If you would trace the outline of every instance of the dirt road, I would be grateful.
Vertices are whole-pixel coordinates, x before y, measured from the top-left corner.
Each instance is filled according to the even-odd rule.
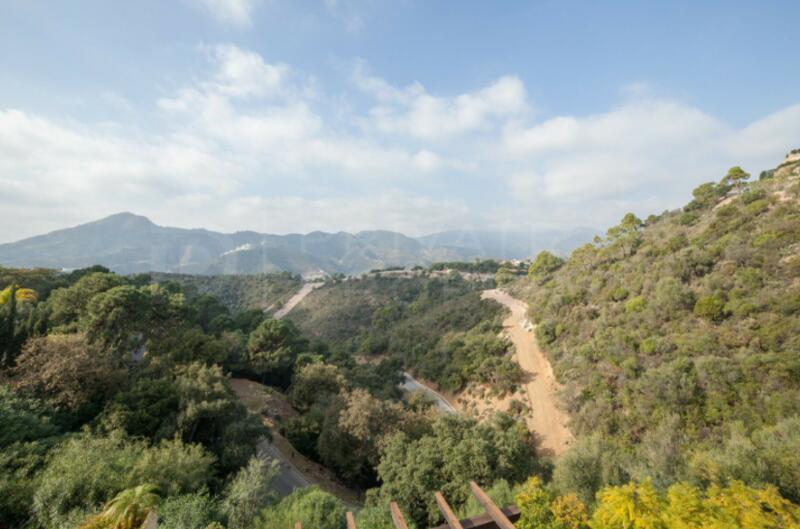
[[[315,289],[325,284],[321,282],[308,282],[310,283],[305,283],[297,293],[289,299],[283,307],[274,313],[273,317],[276,319],[281,319],[287,314],[309,294]]]
[[[497,301],[511,310],[511,314],[503,323],[505,331],[515,346],[517,360],[526,378],[525,386],[532,412],[527,421],[529,430],[536,434],[540,442],[540,448],[557,456],[564,452],[574,438],[566,426],[567,416],[557,406],[556,390],[560,389],[549,362],[538,346],[533,332],[526,329],[527,317],[527,304],[500,290],[494,289],[482,292],[482,298]]]

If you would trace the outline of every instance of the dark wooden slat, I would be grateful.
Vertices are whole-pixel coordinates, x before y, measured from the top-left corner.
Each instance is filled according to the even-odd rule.
[[[455,515],[443,496],[440,492],[435,492],[435,498],[439,509],[451,529],[463,529],[463,528],[457,516]]]
[[[488,514],[484,513],[470,518],[461,519],[460,522],[464,529],[500,529],[491,517]],[[520,511],[514,504],[501,508],[504,515],[513,523],[517,521],[520,517]],[[449,525],[446,523],[431,529],[450,529]]]
[[[486,494],[474,481],[470,481],[470,487],[473,494],[489,515],[500,529],[516,529],[512,522],[511,522]]]
[[[347,511],[346,515],[347,529],[357,529],[353,513],[351,511]]]
[[[403,516],[396,502],[392,501],[390,504],[390,508],[393,522],[396,528],[397,529],[408,529],[407,525]]]

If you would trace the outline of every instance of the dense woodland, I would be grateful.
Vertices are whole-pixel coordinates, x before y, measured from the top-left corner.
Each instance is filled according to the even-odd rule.
[[[186,278],[117,275],[99,267],[70,272],[0,269],[0,526],[12,528],[137,529],[151,510],[159,513],[159,527],[170,529],[286,529],[299,519],[305,528],[344,529],[346,508],[338,498],[312,486],[280,498],[268,485],[281,470],[276,463],[256,457],[258,441],[271,436],[261,417],[249,412],[231,389],[230,376],[248,378],[278,389],[296,412],[280,422],[280,432],[301,452],[329,468],[347,486],[365,492],[365,505],[356,513],[359,529],[390,528],[387,501],[396,500],[414,527],[422,529],[442,522],[431,493],[440,489],[462,517],[482,510],[468,494],[468,480],[478,481],[498,503],[516,503],[522,511],[519,529],[800,528],[800,341],[800,230],[799,185],[792,166],[765,173],[753,184],[735,167],[721,182],[701,185],[686,208],[641,220],[630,214],[595,243],[579,248],[566,260],[544,252],[520,278],[520,265],[466,264],[462,272],[495,272],[497,281],[530,301],[538,337],[565,388],[562,397],[578,442],[556,462],[539,456],[534,441],[521,422],[502,414],[484,422],[457,415],[439,415],[423,397],[402,395],[397,386],[405,369],[445,390],[457,391],[470,382],[483,382],[503,393],[520,381],[507,341],[499,336],[503,308],[480,298],[480,291],[495,282],[422,272],[406,277],[337,278],[313,293],[284,320],[271,319],[234,287],[256,279],[209,283]],[[283,300],[298,280],[288,275],[261,289]]]

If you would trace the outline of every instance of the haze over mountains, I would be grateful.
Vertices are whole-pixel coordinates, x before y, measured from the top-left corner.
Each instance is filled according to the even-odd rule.
[[[149,271],[200,274],[241,274],[282,271],[304,274],[327,273],[355,274],[389,266],[427,265],[439,261],[491,258],[504,259],[530,257],[543,248],[563,254],[591,239],[597,233],[590,229],[551,230],[533,233],[525,232],[455,231],[434,234],[416,239],[391,231],[364,231],[354,234],[343,232],[276,235],[245,231],[228,234],[201,229],[187,229],[158,226],[145,217],[129,213],[120,213],[96,221],[7,244],[0,245],[0,264],[6,266],[74,269],[99,264],[121,273],[136,273]]]

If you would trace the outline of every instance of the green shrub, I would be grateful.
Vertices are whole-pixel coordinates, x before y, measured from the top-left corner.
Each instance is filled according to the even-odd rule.
[[[620,286],[613,289],[610,295],[611,299],[615,301],[621,301],[626,299],[629,295],[629,291],[625,288]]]
[[[646,299],[642,296],[637,296],[632,298],[626,302],[625,307],[626,312],[630,314],[639,312],[643,311],[647,307],[647,303]]]
[[[705,296],[698,299],[694,307],[694,314],[699,317],[714,321],[720,321],[726,316],[725,306],[725,302],[721,297],[714,295],[709,296]]]

